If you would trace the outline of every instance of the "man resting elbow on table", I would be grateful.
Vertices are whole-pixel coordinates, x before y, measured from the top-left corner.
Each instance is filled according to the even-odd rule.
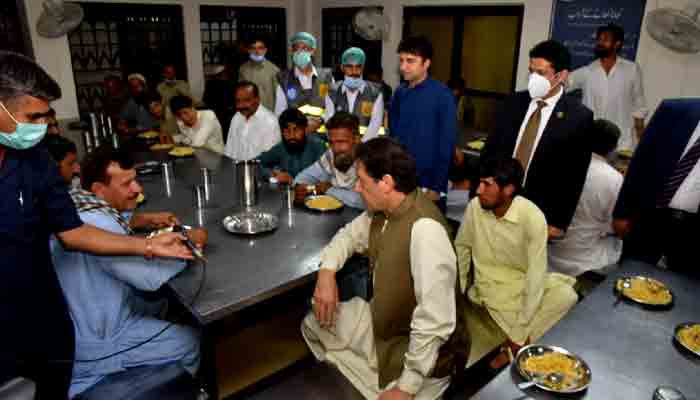
[[[223,154],[224,148],[223,134],[221,125],[213,111],[209,110],[196,110],[192,99],[185,96],[174,96],[170,102],[170,107],[171,111],[176,117],[178,129],[180,134],[173,136],[173,141],[177,144],[188,146],[203,148],[219,154]]]
[[[544,215],[534,203],[519,195],[524,174],[521,164],[515,159],[505,156],[500,156],[483,161],[479,173],[478,198],[474,198],[468,205],[455,242],[459,268],[460,287],[469,289],[463,295],[468,296],[466,318],[472,341],[468,365],[473,364],[493,350],[501,346],[501,351],[491,363],[492,369],[500,368],[508,362],[508,352],[515,354],[520,347],[538,339],[562,318],[577,301],[577,296],[573,289],[575,279],[559,273],[547,273],[547,225]]]
[[[104,357],[149,339],[170,323],[157,318],[164,304],[160,302],[149,302],[139,295],[139,291],[154,291],[185,268],[186,262],[179,260],[147,257],[103,256],[85,252],[66,251],[54,237],[51,244],[53,262],[75,327],[75,362],[69,395],[73,397],[89,389],[111,374],[138,366],[176,363],[192,374],[196,372],[199,362],[199,343],[197,331],[190,327],[175,325],[145,344],[135,349],[94,362],[80,362]],[[71,195],[82,221],[121,236],[131,235],[134,228],[161,227],[177,223],[175,216],[169,213],[152,213],[131,217],[138,195],[143,191],[137,182],[133,162],[127,153],[105,146],[97,149],[87,156],[81,168],[83,189],[71,190]],[[190,234],[192,239],[201,246],[206,242],[206,232],[199,230]]]
[[[302,322],[302,334],[316,358],[334,364],[367,399],[436,399],[441,397],[455,372],[461,372],[468,352],[468,338],[464,329],[462,303],[458,297],[456,259],[450,240],[446,221],[434,203],[417,190],[416,168],[414,160],[401,145],[389,138],[376,138],[357,146],[357,163],[358,181],[355,187],[366,203],[368,210],[340,230],[321,254],[321,263],[313,299],[315,309]],[[370,261],[370,303],[359,297],[340,304],[335,274],[355,252],[368,254]]]
[[[338,112],[326,123],[330,145],[330,149],[324,153],[318,161],[298,174],[294,181],[295,187],[295,202],[303,203],[306,196],[314,194],[326,194],[336,198],[346,205],[355,208],[364,209],[365,205],[360,194],[352,190],[357,180],[357,174],[354,162],[354,149],[361,141],[359,130],[359,119],[355,116],[346,112]]]
[[[326,151],[325,142],[315,137],[317,135],[307,135],[306,130],[308,122],[305,115],[295,108],[288,108],[279,117],[279,124],[282,135],[282,141],[268,150],[261,153],[258,157],[261,163],[263,176],[267,178],[274,178],[279,184],[286,185],[292,184],[296,176],[303,170],[315,163]]]

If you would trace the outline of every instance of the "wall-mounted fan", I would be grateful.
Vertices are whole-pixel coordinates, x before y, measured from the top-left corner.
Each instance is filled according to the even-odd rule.
[[[668,8],[662,8],[651,11],[647,14],[647,31],[654,39],[664,46],[672,50],[682,53],[695,53],[700,52],[700,4],[695,3],[688,6],[683,10]]]
[[[353,18],[353,26],[356,33],[363,38],[371,41],[387,39],[389,31],[390,25],[388,18],[385,17],[381,9],[376,7],[366,7],[358,11]]]
[[[49,38],[57,38],[71,31],[79,26],[84,16],[83,8],[78,4],[62,1],[64,0],[46,0],[42,3],[44,9],[37,22],[37,30],[40,35]]]

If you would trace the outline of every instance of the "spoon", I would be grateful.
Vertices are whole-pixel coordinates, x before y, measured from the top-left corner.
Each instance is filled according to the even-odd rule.
[[[539,383],[548,386],[547,383],[551,383],[551,386],[556,386],[563,381],[564,375],[561,373],[553,372],[555,373],[550,373],[543,377],[544,378],[535,377],[531,380],[518,384],[518,388],[522,390],[527,389]]]
[[[614,307],[616,306],[622,301],[623,297],[623,290],[631,288],[631,284],[628,279],[623,279],[622,282],[622,288],[621,290],[617,290],[617,299],[613,306]]]

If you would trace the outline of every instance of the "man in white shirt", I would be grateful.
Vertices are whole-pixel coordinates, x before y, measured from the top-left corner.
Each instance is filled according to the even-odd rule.
[[[464,304],[458,295],[456,257],[448,234],[447,223],[434,203],[418,191],[415,161],[401,145],[388,138],[377,138],[357,146],[357,161],[358,181],[355,187],[368,206],[369,211],[363,213],[339,231],[323,252],[313,299],[313,310],[302,322],[302,334],[317,359],[335,365],[367,399],[390,400],[424,400],[440,398],[449,385],[451,372],[463,370],[468,350],[467,338],[462,311]],[[370,303],[359,297],[339,303],[336,273],[355,252],[368,254],[370,261]]]
[[[622,241],[612,234],[612,214],[623,179],[622,175],[608,163],[606,157],[615,149],[620,133],[618,127],[608,120],[595,120],[590,136],[593,152],[584,187],[571,223],[564,238],[558,241],[552,241],[548,247],[549,266],[554,271],[576,277],[587,271],[600,269],[618,262],[622,249]]]
[[[594,113],[594,118],[610,120],[621,129],[621,136],[616,149],[634,151],[644,130],[644,124],[648,111],[644,94],[641,69],[635,62],[624,59],[618,56],[618,52],[622,49],[624,41],[624,31],[620,26],[613,24],[599,27],[596,34],[597,42],[595,53],[597,59],[590,64],[573,71],[569,77],[568,90],[582,89],[583,93],[583,104],[590,108]]]
[[[259,154],[270,149],[281,140],[281,133],[276,116],[261,104],[259,93],[257,85],[249,81],[238,82],[235,93],[236,107],[237,111],[233,118],[229,129],[225,152],[228,157],[237,160],[248,160],[256,158]]]
[[[330,94],[330,100],[325,115],[330,118],[336,111],[344,111],[356,115],[360,121],[360,129],[363,134],[362,141],[367,141],[377,136],[382,125],[383,121],[384,102],[380,85],[362,79],[366,57],[362,49],[355,47],[350,47],[342,54],[341,63],[344,74],[344,79]]]
[[[614,229],[624,240],[623,258],[634,258],[656,265],[663,255],[667,267],[700,276],[700,268],[692,261],[696,259],[697,232],[700,203],[700,121],[700,98],[667,99],[661,103],[651,119],[646,132],[630,163],[614,211]]]
[[[180,134],[173,136],[174,143],[195,147],[201,147],[217,153],[222,153],[224,148],[222,129],[220,124],[213,111],[209,110],[195,110],[192,99],[185,96],[174,96],[170,102],[170,107],[177,120],[178,129]]]

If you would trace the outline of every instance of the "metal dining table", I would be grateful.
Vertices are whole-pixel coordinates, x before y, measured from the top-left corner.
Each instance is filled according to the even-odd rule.
[[[278,188],[268,183],[262,183],[259,188],[259,203],[255,209],[276,215],[279,219],[278,228],[272,232],[255,235],[236,235],[225,230],[222,221],[226,216],[243,209],[239,197],[233,160],[206,150],[196,150],[194,157],[173,159],[173,177],[167,190],[161,174],[139,176],[139,181],[144,187],[145,203],[138,209],[142,211],[172,211],[178,216],[183,224],[207,228],[208,240],[205,253],[207,264],[195,263],[168,283],[178,300],[189,310],[206,332],[209,325],[225,317],[312,281],[318,269],[321,250],[341,227],[360,214],[360,210],[345,207],[342,211],[323,214],[299,208],[288,209]],[[212,182],[212,196],[209,205],[203,209],[196,209],[194,201],[194,187],[202,183],[202,168],[208,168]],[[209,373],[207,390],[211,394],[216,392],[215,374]],[[203,337],[203,357],[213,350]],[[201,284],[201,292],[193,299]]]
[[[674,328],[681,323],[700,320],[698,301],[700,290],[700,280],[635,261],[626,261],[581,302],[574,307],[559,323],[540,339],[538,343],[562,347],[578,355],[586,361],[592,372],[592,381],[586,391],[572,395],[553,395],[535,387],[520,391],[516,385],[523,381],[513,367],[507,368],[471,398],[480,400],[543,399],[559,399],[632,400],[651,399],[656,388],[661,385],[674,387],[682,392],[689,399],[700,397],[700,358],[688,353],[673,341]],[[651,309],[626,301],[618,301],[613,289],[618,277],[641,275],[657,279],[669,286],[674,296],[674,303],[670,309]]]

